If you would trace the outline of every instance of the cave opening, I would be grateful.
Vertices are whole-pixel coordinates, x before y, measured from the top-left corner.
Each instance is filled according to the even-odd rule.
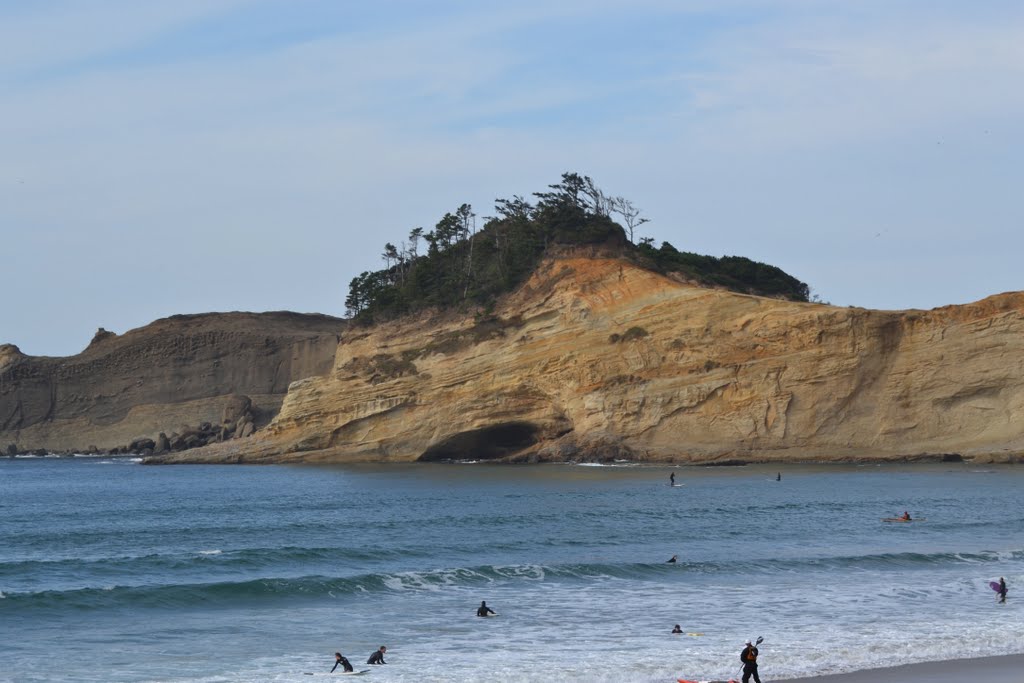
[[[456,460],[492,460],[502,458],[516,453],[535,444],[538,439],[536,425],[524,422],[512,422],[468,431],[456,434],[430,447],[420,456],[419,461],[430,462]]]

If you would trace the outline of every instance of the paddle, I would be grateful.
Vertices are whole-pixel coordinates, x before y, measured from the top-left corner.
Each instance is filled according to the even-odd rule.
[[[755,647],[763,642],[764,640],[763,636],[759,636],[754,643],[754,647]],[[746,665],[742,664],[741,664],[741,670]]]

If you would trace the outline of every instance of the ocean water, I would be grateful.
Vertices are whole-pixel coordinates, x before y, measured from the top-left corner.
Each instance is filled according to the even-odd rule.
[[[388,645],[387,666],[374,668],[365,681],[671,681],[682,677],[727,678],[739,672],[738,654],[746,639],[762,636],[761,673],[766,680],[938,659],[1024,652],[1024,468],[950,465],[785,467],[779,468],[677,468],[630,466],[437,464],[374,466],[141,466],[131,458],[0,459],[0,681],[309,681],[330,669],[337,650],[359,667],[379,645]],[[1004,575],[1011,589],[1002,606],[988,584]],[[927,521],[907,525],[880,522],[905,510]],[[487,620],[473,616],[482,599],[500,614]],[[697,635],[670,635],[674,623]],[[683,487],[666,486],[672,470]]]

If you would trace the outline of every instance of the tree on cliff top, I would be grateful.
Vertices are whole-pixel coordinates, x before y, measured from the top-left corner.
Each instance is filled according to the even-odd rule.
[[[666,242],[657,250],[649,238],[633,245],[634,230],[649,221],[627,199],[605,195],[588,176],[564,172],[559,183],[549,185],[547,191],[534,193],[535,205],[518,195],[494,200],[496,216],[487,218],[482,229],[476,231],[476,215],[468,203],[443,216],[429,233],[415,227],[400,248],[388,242],[382,254],[385,266],[382,270],[362,273],[351,281],[345,303],[349,317],[369,323],[428,308],[489,307],[498,296],[513,289],[531,274],[550,245],[605,245],[649,268],[662,272],[679,272],[703,284],[727,287],[736,291],[807,301],[808,286],[777,268],[741,257],[714,257],[680,252]],[[612,214],[621,215],[629,233],[612,219]],[[426,254],[419,254],[419,239],[428,243]]]

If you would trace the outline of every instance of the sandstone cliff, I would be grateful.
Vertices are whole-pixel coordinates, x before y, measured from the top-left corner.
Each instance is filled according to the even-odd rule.
[[[63,358],[25,356],[13,345],[0,345],[0,447],[14,443],[22,450],[86,450],[90,445],[105,451],[130,444],[141,437],[156,440],[160,432],[194,433],[207,422],[211,435],[223,429],[225,419],[233,429],[247,414],[255,427],[266,423],[277,413],[290,382],[329,371],[345,321],[327,316],[280,313],[220,313],[173,316],[121,335],[100,330],[86,350],[75,356]]]
[[[627,458],[672,461],[883,459],[936,453],[1012,460],[1024,451],[1024,293],[1002,294],[973,304],[922,311],[879,311],[790,302],[693,287],[611,258],[549,258],[524,286],[506,298],[490,318],[412,319],[350,332],[339,345],[330,373],[294,382],[275,421],[251,438],[193,451],[178,460],[237,462],[296,461],[330,462],[435,460],[460,458],[518,460]]]

